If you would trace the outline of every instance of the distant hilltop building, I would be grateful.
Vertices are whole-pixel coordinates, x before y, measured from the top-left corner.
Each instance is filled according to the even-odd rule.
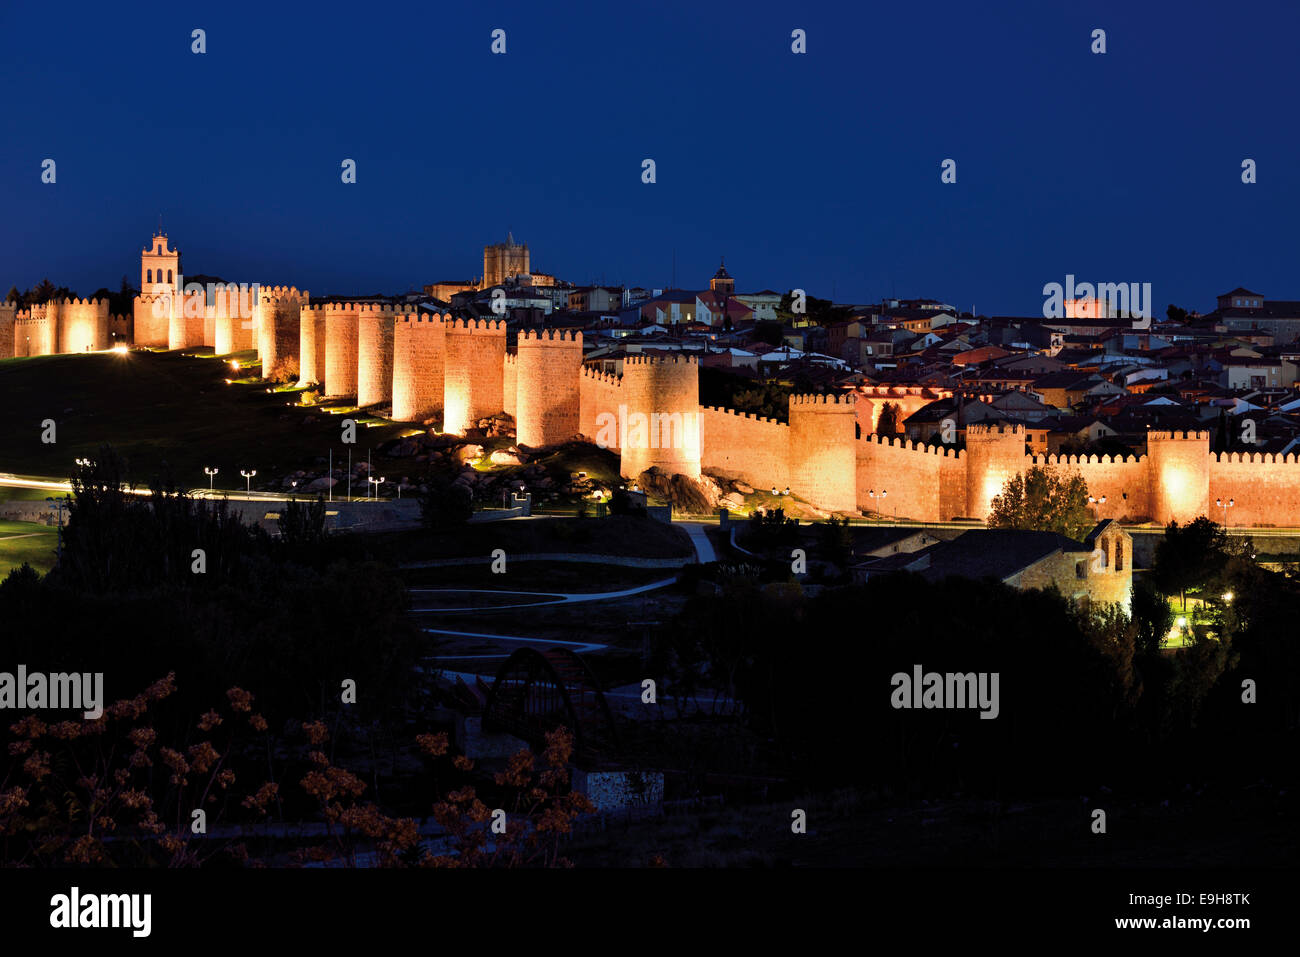
[[[529,250],[527,244],[518,244],[514,242],[512,233],[508,233],[507,242],[485,246],[483,257],[483,272],[482,285],[488,287],[501,284],[517,276],[530,275]]]
[[[543,286],[553,286],[558,284],[554,275],[531,272],[529,246],[514,242],[513,233],[508,233],[507,240],[502,243],[486,245],[483,250],[483,272],[481,277],[465,280],[443,280],[423,286],[426,295],[444,302],[450,302],[453,296],[467,292],[472,293],[502,285]]]

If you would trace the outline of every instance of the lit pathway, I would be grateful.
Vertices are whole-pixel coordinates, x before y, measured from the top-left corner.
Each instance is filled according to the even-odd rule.
[[[689,535],[696,552],[697,563],[706,564],[717,560],[713,546],[709,540],[703,525],[696,523],[683,523],[679,524]]]
[[[470,611],[479,612],[580,603],[630,597],[666,587],[676,583],[675,577],[637,587],[609,592],[564,594],[474,589],[411,589],[412,594],[450,594],[473,593],[500,595],[530,595],[549,600],[490,607],[413,609],[413,613],[433,614]],[[576,652],[600,651],[611,647],[604,643],[567,641],[545,638],[506,635],[432,628],[422,628],[425,633],[458,637],[481,638],[504,642],[537,643],[572,647]],[[429,656],[428,660],[460,660],[509,657],[505,654],[485,655],[447,655]]]
[[[436,589],[426,588],[414,588],[409,590],[413,595],[424,594],[479,594],[502,595],[525,595],[549,600],[527,602],[496,606],[482,606],[451,608],[423,608],[411,609],[416,613],[480,612],[589,602],[628,597],[676,584],[676,577],[664,579],[645,585],[619,591],[588,593],[571,593],[533,592],[506,590],[447,588]]]

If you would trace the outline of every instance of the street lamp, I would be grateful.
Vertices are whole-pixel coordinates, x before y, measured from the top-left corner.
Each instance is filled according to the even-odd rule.
[[[62,517],[66,502],[66,496],[61,498],[47,497],[46,501],[56,506],[58,513],[58,526],[56,550],[56,563],[61,563],[62,531],[63,522]]]
[[[1103,494],[1100,498],[1096,498],[1090,494],[1087,501],[1091,504],[1098,504],[1105,505],[1107,501],[1107,496]]]
[[[209,477],[210,483],[210,496],[212,496],[214,489],[214,476],[218,473],[219,469],[215,467],[205,467],[204,470],[205,474]]]
[[[884,500],[887,496],[887,490],[882,490],[878,496],[881,500],[882,509],[884,504]],[[876,498],[877,494],[874,489],[868,491],[868,493],[871,498]]]
[[[1216,499],[1216,506],[1221,507],[1224,511],[1224,527],[1228,527],[1228,508],[1235,506],[1235,499],[1229,498],[1225,504],[1221,499]]]
[[[374,496],[377,501],[379,494],[379,486],[385,481],[385,477],[381,476],[377,477],[372,476],[368,476],[368,482],[374,486]]]
[[[246,478],[246,488],[247,496],[251,501],[251,478],[257,474],[255,470],[241,470],[240,474]]]
[[[94,463],[93,461],[87,458],[79,458],[74,459],[77,466],[88,468],[93,467]]]

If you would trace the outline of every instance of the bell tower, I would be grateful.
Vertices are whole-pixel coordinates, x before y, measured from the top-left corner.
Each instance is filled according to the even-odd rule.
[[[159,228],[152,238],[152,247],[142,250],[140,286],[141,293],[166,294],[177,295],[181,275],[179,250],[168,248],[168,236],[161,230],[161,222]]]

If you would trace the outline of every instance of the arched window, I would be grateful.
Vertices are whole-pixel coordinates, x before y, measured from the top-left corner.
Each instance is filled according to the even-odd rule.
[[[152,270],[147,268],[146,273],[146,283],[152,283]]]
[[[167,272],[167,282],[172,284],[173,280],[173,271],[169,269]]]
[[[1122,539],[1117,539],[1115,545],[1115,571],[1118,572],[1124,570],[1124,548]]]
[[[1101,543],[1102,559],[1102,564],[1101,566],[1103,570],[1109,567],[1109,560],[1110,544],[1108,540],[1103,540]]]

